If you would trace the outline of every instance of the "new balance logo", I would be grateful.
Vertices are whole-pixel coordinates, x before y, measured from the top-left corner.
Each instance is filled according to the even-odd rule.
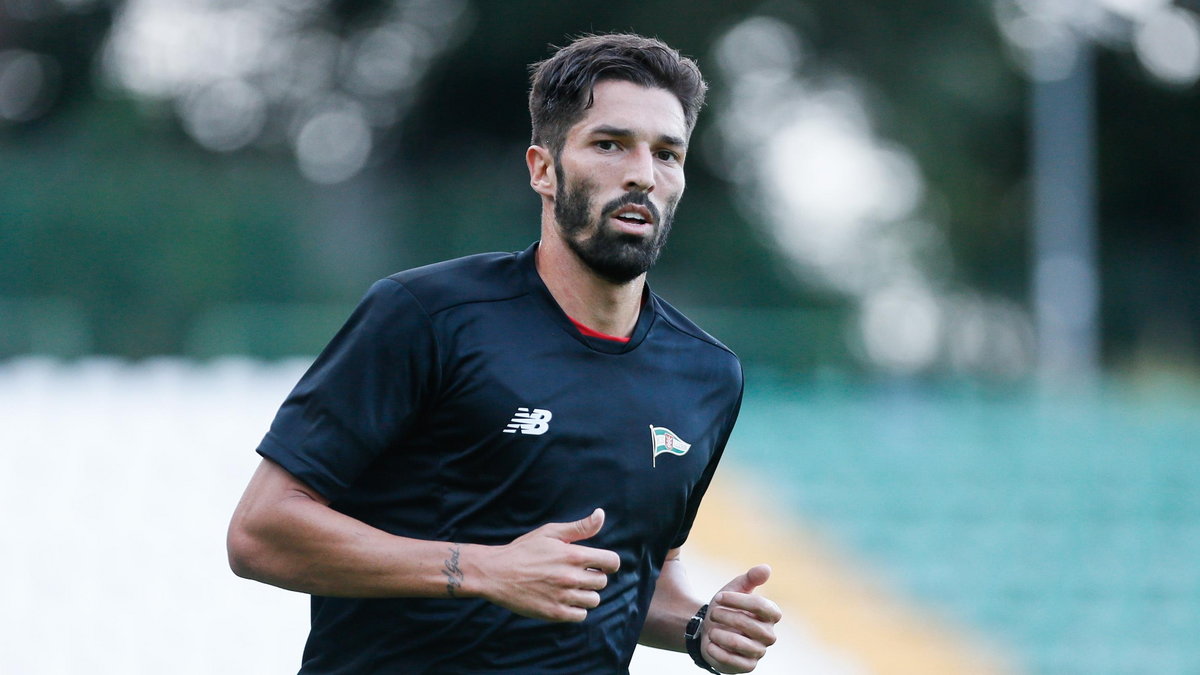
[[[549,410],[541,409],[530,409],[520,406],[503,433],[520,433],[528,435],[541,435],[547,432],[553,415]]]

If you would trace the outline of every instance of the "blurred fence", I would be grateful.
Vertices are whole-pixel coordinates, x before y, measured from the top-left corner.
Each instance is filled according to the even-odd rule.
[[[243,354],[269,360],[318,353],[354,309],[354,303],[241,302],[237,303],[213,303],[190,316],[179,332],[183,336],[177,352],[182,357],[209,359],[228,354]],[[687,313],[733,348],[745,362],[786,369],[810,369],[819,364],[845,363],[849,358],[846,343],[848,313],[842,309],[723,307],[693,307]],[[0,360],[32,354],[63,358],[83,357],[95,352],[97,324],[119,322],[71,298],[6,298],[0,295]]]

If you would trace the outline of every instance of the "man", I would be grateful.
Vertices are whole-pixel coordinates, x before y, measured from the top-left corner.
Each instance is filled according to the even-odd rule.
[[[239,575],[312,595],[312,624],[301,673],[626,673],[636,643],[690,653],[698,665],[713,672],[749,672],[773,642],[779,607],[752,591],[770,576],[761,565],[734,579],[704,605],[687,588],[680,551],[738,414],[742,375],[735,356],[647,289],[644,277],[665,242],[684,183],[683,164],[706,86],[694,64],[660,42],[631,34],[580,38],[534,68],[530,98],[534,143],[525,154],[533,188],[542,200],[541,240],[522,253],[477,255],[404,272],[378,282],[288,397],[258,450],[263,459],[232,519],[228,540],[231,565]]]

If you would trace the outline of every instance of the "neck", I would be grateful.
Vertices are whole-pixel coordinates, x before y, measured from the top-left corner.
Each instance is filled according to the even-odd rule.
[[[542,227],[542,238],[536,253],[537,271],[558,304],[568,316],[592,329],[612,336],[625,337],[631,336],[640,312],[645,281],[644,274],[624,284],[615,284],[599,276],[584,264],[552,228]]]

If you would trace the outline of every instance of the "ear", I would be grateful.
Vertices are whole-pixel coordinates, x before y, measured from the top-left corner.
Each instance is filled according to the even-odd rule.
[[[526,156],[527,165],[530,175],[530,183],[535,192],[544,197],[554,199],[556,188],[556,175],[550,151],[542,146],[532,145],[527,149]]]

